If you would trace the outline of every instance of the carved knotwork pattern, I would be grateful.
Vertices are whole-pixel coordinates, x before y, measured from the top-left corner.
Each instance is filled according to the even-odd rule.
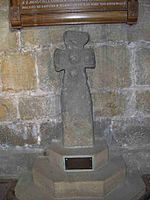
[[[11,8],[11,16],[13,19],[14,20],[20,21],[20,8],[18,7],[15,7]]]

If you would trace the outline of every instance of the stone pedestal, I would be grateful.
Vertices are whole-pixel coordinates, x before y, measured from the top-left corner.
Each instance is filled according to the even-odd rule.
[[[25,174],[21,177],[17,185],[16,190],[16,195],[19,200],[56,200],[60,199],[65,200],[120,200],[137,200],[143,195],[145,191],[145,187],[143,182],[141,178],[137,174],[127,175],[125,163],[121,157],[116,157],[109,155],[108,149],[104,141],[98,141],[93,148],[65,148],[55,144],[47,151],[47,156],[42,156],[38,158],[34,164],[32,171]],[[67,170],[65,167],[65,158],[75,158],[73,157],[81,158],[88,157],[92,157],[93,161],[93,168],[89,170]]]
[[[46,156],[39,157],[34,164],[32,171],[23,175],[20,179],[16,187],[16,195],[19,200],[71,200],[137,200],[140,196],[144,194],[145,188],[144,184],[141,179],[137,174],[131,175],[127,175],[125,163],[122,158],[111,155],[106,144],[103,140],[97,140],[96,142],[94,138],[92,100],[87,80],[86,68],[95,68],[95,56],[93,50],[83,48],[89,39],[89,35],[87,33],[79,32],[69,32],[64,33],[64,41],[66,46],[65,50],[56,49],[54,56],[54,64],[57,71],[63,71],[64,76],[61,97],[63,128],[63,140],[61,145],[56,143],[51,144],[51,146],[46,152]]]

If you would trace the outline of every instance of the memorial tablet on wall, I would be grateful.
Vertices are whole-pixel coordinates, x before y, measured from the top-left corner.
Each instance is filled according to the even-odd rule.
[[[125,23],[132,24],[136,23],[138,14],[138,0],[10,0],[10,21],[13,28],[29,27],[38,26],[54,25],[67,24],[75,24],[96,23]]]

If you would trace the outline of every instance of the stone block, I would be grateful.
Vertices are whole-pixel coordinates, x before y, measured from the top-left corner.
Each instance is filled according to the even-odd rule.
[[[37,158],[33,166],[32,171],[33,181],[36,186],[40,188],[44,191],[49,191],[51,196],[54,196],[54,185],[53,181],[50,176],[49,169],[53,168],[52,167],[51,165],[50,167],[49,159],[45,156],[41,156]],[[57,167],[56,165],[55,167]]]
[[[108,149],[105,141],[103,140],[98,140],[100,141],[95,141],[95,146],[93,147],[92,148],[87,146],[88,147],[70,148],[64,148],[64,147],[61,143],[61,145],[55,142],[55,143],[53,142],[51,146],[47,149],[46,153],[48,157],[51,167],[49,165],[49,168],[53,168],[61,173],[65,173],[63,172],[67,173],[67,169],[65,170],[64,158],[75,157],[83,158],[84,157],[92,157],[92,162],[93,162],[92,166],[92,170],[87,170],[91,172],[95,171],[95,172],[102,167],[108,162]],[[38,168],[38,166],[35,162],[35,167],[33,168]],[[49,174],[49,176],[51,172],[47,171]],[[77,170],[74,170],[73,173]],[[39,163],[39,161],[36,162]],[[79,169],[80,173],[82,170],[80,171]],[[45,167],[47,168],[46,165]],[[85,171],[84,169],[83,172]],[[66,174],[66,176],[65,177],[68,175]],[[65,180],[67,180],[66,178]]]
[[[51,119],[55,119],[55,120],[60,116],[61,110],[60,112],[59,96],[41,96],[35,97],[37,96],[31,97],[33,96],[29,96],[27,97],[23,97],[19,99],[19,107],[20,115],[21,119],[25,120],[38,119],[46,119],[50,120]]]
[[[140,4],[139,11],[138,23],[134,25],[129,27],[128,30],[128,39],[130,42],[133,41],[144,40],[149,41],[150,39],[150,20],[148,20],[150,16],[150,6],[148,5]]]
[[[148,48],[142,48],[138,50],[136,56],[136,64],[137,72],[136,70],[137,78],[137,85],[150,85],[150,66],[149,68],[150,62],[150,49]]]
[[[150,1],[148,0],[139,0],[139,3],[142,4],[150,4]]]
[[[109,46],[102,46],[100,47],[95,49],[96,59],[96,66],[95,70],[92,71],[92,70],[88,72],[91,87],[94,89],[105,88],[126,88],[130,86],[131,85],[130,70],[130,58],[129,53],[125,46],[115,46],[117,47]]]
[[[122,184],[110,193],[105,197],[105,200],[132,200],[130,199],[135,200],[139,199],[144,193],[145,191],[145,186],[143,182],[140,177],[136,174],[132,174],[125,180],[123,184]],[[38,187],[34,184],[32,174],[30,173],[25,173],[21,178],[19,181],[15,190],[17,197],[18,198],[22,200],[27,200],[25,199],[32,200],[44,200],[42,199],[47,200],[52,199],[50,200],[55,200],[57,199],[52,197],[52,196],[49,189],[46,193],[45,191],[42,187]],[[90,198],[88,195],[88,198],[89,200],[93,200],[93,197]],[[102,198],[95,198],[96,200],[100,200]],[[82,198],[83,200],[88,199],[86,198]],[[73,198],[73,200],[77,199],[75,198]]]
[[[45,90],[53,91],[55,92],[59,90],[60,88],[60,76],[55,70],[53,63],[53,51],[51,50],[44,50],[44,49],[42,50],[37,52],[37,62],[39,78],[39,85],[40,89]]]
[[[31,90],[35,90],[37,87],[36,73],[35,66],[35,62],[33,57],[28,53],[23,53],[25,54],[19,53],[14,53],[16,54],[11,54],[4,57],[2,61],[1,68],[2,86],[3,84],[2,89],[4,91],[12,91]]]
[[[150,92],[148,91],[144,91],[146,92],[136,92],[136,107],[137,111],[139,111],[142,115],[142,113],[146,115],[149,115],[150,113]]]
[[[58,141],[62,142],[62,136],[63,132],[62,127],[63,129],[62,124],[63,123],[57,123],[57,124],[48,122],[46,123],[42,123],[40,127],[41,143],[41,145],[45,147],[50,145],[53,140],[60,140]]]
[[[149,174],[150,168],[150,149],[148,145],[147,147],[141,148],[140,149],[126,150],[122,151],[122,154],[126,163],[128,167],[131,172],[136,171],[138,169],[141,175],[142,174]]]
[[[0,145],[11,146],[18,146],[33,145],[37,145],[38,138],[36,125],[32,124],[26,124],[28,125],[22,124],[18,124],[12,123],[10,124],[0,125]]]
[[[128,40],[128,29],[126,24],[96,24],[94,24],[89,25],[84,25],[82,26],[82,30],[89,33],[90,34],[91,42],[97,43],[104,42],[112,41],[119,42],[124,42]]]
[[[59,43],[62,43],[63,37],[62,39],[63,34],[67,28],[67,30],[79,30],[80,28],[80,26],[52,26],[43,28],[39,27],[36,27],[29,30],[22,30],[21,32],[21,36],[22,44],[23,48],[27,48],[29,49],[33,48],[46,47],[51,47],[52,44],[55,45]]]
[[[47,46],[47,47],[51,46],[51,42],[50,31],[48,27],[42,28],[44,27],[40,28],[42,27],[38,27],[34,28],[31,28],[23,30],[21,30],[21,34],[22,46],[24,48],[32,49],[33,48],[37,48],[42,46],[43,47]]]
[[[100,93],[94,93],[93,95],[93,99],[94,115],[97,117],[112,117],[122,115],[125,113],[126,108],[126,104],[127,104],[125,95],[116,93],[114,92],[102,92]]]
[[[0,10],[8,9],[9,2],[7,1],[9,0],[0,0]]]
[[[107,196],[105,200],[135,200],[139,199],[144,195],[145,191],[145,185],[142,179],[139,175],[138,173],[133,173],[135,174],[129,174],[126,179],[126,181],[114,190],[113,191],[110,195]]]
[[[17,41],[17,32],[11,32],[11,30],[9,28],[9,19],[8,12],[6,11],[4,11],[0,9],[0,34],[1,32],[0,36],[1,46],[0,44],[0,49],[1,53],[3,51],[8,51],[13,50],[13,51],[17,50],[18,46]],[[4,1],[1,2],[1,3],[3,7],[4,2]]]
[[[94,121],[94,136],[96,140],[102,138],[102,137],[106,139],[108,145],[109,144],[110,144],[112,140],[112,134],[110,130],[111,128],[110,129],[111,124],[111,120],[109,119],[100,119],[96,121]]]
[[[150,129],[150,118],[142,119],[130,118],[132,119],[122,120],[114,120],[112,126],[113,136],[116,142],[119,146],[126,147],[136,147],[145,146],[145,145],[150,143],[150,133],[149,135]]]
[[[43,188],[38,187],[34,184],[32,174],[30,172],[26,172],[19,180],[15,189],[15,192],[17,199],[22,200],[44,200],[42,199],[47,200],[53,200],[51,194],[50,195],[50,190],[46,193],[44,189],[43,191]]]
[[[47,189],[47,185],[51,186],[53,181],[54,183],[54,188],[52,188],[48,187],[48,191],[52,189],[53,189],[55,198],[53,199],[62,198],[71,198],[75,199],[75,197],[78,198],[85,199],[90,197],[97,198],[103,197],[109,193],[118,186],[124,180],[125,176],[125,169],[123,160],[119,157],[115,157],[115,159],[112,159],[103,167],[93,171],[75,172],[71,173],[65,172],[57,165],[56,165],[50,161],[47,160],[51,158],[44,157],[46,158],[44,158],[40,157],[35,164],[33,168],[33,178],[34,182],[38,187]],[[56,160],[56,158],[53,159]]]
[[[15,149],[11,149],[3,150],[1,148],[0,153],[0,177],[10,178],[15,177],[17,177],[18,178],[23,172],[27,170],[31,170],[34,163],[37,157],[37,156],[42,155],[42,151],[37,151],[30,149],[18,149],[20,150]]]
[[[49,26],[51,27],[40,28],[42,27],[37,27],[33,29],[29,28],[31,29],[22,30],[21,33],[22,47],[25,48],[31,49],[32,48],[47,47],[51,47],[52,44],[57,45],[55,44],[62,43],[63,38],[62,40],[63,33],[64,33],[66,29],[69,30],[79,30],[80,26]]]
[[[0,121],[7,121],[16,120],[17,116],[17,110],[16,106],[11,98],[4,98],[0,97]]]

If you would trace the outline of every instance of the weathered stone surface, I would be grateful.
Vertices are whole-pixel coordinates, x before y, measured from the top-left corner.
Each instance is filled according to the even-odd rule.
[[[59,176],[60,180],[60,181],[55,180],[55,194],[56,198],[69,198],[80,197],[85,198],[94,197],[92,198],[99,197],[106,197],[106,195],[110,194],[112,190],[115,190],[125,177],[125,172],[124,163],[118,158],[114,159],[116,160],[110,160],[107,165],[106,163],[105,169],[100,167],[97,173],[86,172],[82,174],[78,177],[76,173],[72,173],[69,177],[69,180],[65,181],[65,176]]]
[[[52,43],[53,44],[57,45],[56,44],[64,42],[62,37],[65,30],[79,30],[80,28],[80,26],[50,26],[52,27],[40,28],[38,26],[38,28],[22,30],[21,32],[21,36],[23,48],[27,48],[32,49],[30,48],[47,47],[51,47]]]
[[[125,46],[118,46],[114,47],[108,46],[102,46],[100,47],[95,49],[96,57],[96,68],[93,72],[89,72],[89,78],[91,85],[92,89],[97,89],[105,87],[106,88],[125,88],[130,86],[131,84],[130,71],[130,64],[129,60],[130,58],[129,53]]]
[[[59,101],[59,97],[57,96],[44,96],[34,97],[28,96],[30,97],[24,97],[19,99],[19,107],[20,115],[21,119],[26,120],[30,120],[35,118],[36,119],[55,119],[59,117],[60,113]]]
[[[62,127],[62,123],[56,123],[58,124],[53,123],[55,124],[48,122],[50,123],[45,123],[41,124],[40,128],[41,138],[41,145],[45,147],[50,145],[52,141],[52,140],[56,140],[62,142],[62,132],[63,134]]]
[[[140,177],[136,174],[132,174],[134,175],[129,176],[124,183],[119,186],[116,190],[113,190],[113,192],[108,194],[105,199],[106,200],[130,200],[136,200],[138,199],[144,194],[145,190],[145,186],[143,182]],[[48,199],[55,200],[50,194],[49,196],[49,191],[47,191],[45,195],[43,188],[40,188],[35,185],[33,181],[32,174],[30,173],[25,173],[23,177],[20,179],[16,189],[16,193],[18,198],[24,200],[28,199],[29,200],[37,199],[39,200],[43,200],[43,196],[45,200],[50,200]],[[88,197],[89,200],[93,200],[93,197],[90,198]],[[95,198],[96,200],[100,200],[100,198]],[[75,198],[72,199],[75,200]]]
[[[64,172],[65,167],[63,158],[66,157],[84,157],[88,155],[92,157],[93,157],[93,168],[95,172],[96,173],[99,169],[107,164],[109,158],[108,153],[108,149],[105,141],[101,139],[102,140],[95,141],[95,144],[93,148],[86,146],[88,147],[68,148],[69,147],[65,148],[62,144],[54,143],[52,143],[50,147],[46,150],[46,156],[47,154],[48,158],[45,158],[49,160],[49,168],[55,168],[54,170],[59,173]],[[49,178],[52,179],[51,171],[48,170],[47,166],[43,166],[43,165],[41,162],[41,158],[39,158],[35,164],[35,166],[33,170],[39,169],[38,171],[42,174],[44,169],[40,170],[40,167],[38,167],[38,164],[41,163],[40,166],[41,165],[47,170],[47,174],[49,174]],[[58,175],[52,174],[55,176],[53,176],[55,180],[59,179],[59,175],[56,173]],[[66,178],[63,180],[69,181],[69,176],[66,174],[64,178]],[[79,174],[84,176],[84,174],[80,173],[81,171],[76,174],[78,178],[78,176]],[[95,180],[94,176],[93,178],[91,177],[93,181],[94,180]],[[72,171],[73,173],[76,171]],[[90,175],[92,176],[93,174]],[[67,178],[68,176],[68,180]]]
[[[0,144],[3,145],[20,146],[28,145],[32,145],[37,144],[38,139],[37,130],[36,126],[33,124],[28,124],[26,125],[22,124],[18,124],[12,123],[10,124],[4,125],[0,125]]]
[[[136,106],[137,110],[141,113],[146,114],[144,115],[150,114],[150,92],[148,91],[144,91],[146,92],[137,92],[136,95],[136,103],[137,101]]]
[[[13,91],[30,90],[34,90],[37,88],[37,84],[35,66],[35,62],[33,57],[28,53],[23,53],[25,54],[19,53],[14,53],[16,54],[11,54],[4,57],[2,61],[1,68],[1,74],[3,87],[3,91]]]
[[[48,157],[41,157],[38,159],[36,161],[33,168],[33,179],[35,184],[39,187],[49,191],[52,190],[51,195],[53,192],[55,197],[71,198],[75,199],[75,197],[84,197],[83,200],[87,197],[100,197],[104,196],[110,192],[114,188],[119,185],[119,184],[125,177],[125,167],[124,162],[121,157],[116,157],[106,162],[108,158],[108,151],[105,143],[101,142],[94,146],[94,148],[73,148],[69,150],[68,148],[65,149],[58,146],[51,150]],[[87,154],[94,156],[94,165],[95,171],[84,171],[83,173],[75,171],[73,173],[69,173],[63,169],[63,157],[73,155],[71,156],[89,155]],[[54,188],[52,187],[52,183],[54,183]],[[48,184],[51,187],[47,187]],[[88,193],[86,192],[88,187]],[[104,163],[106,164],[104,167]]]
[[[126,163],[128,167],[131,172],[136,171],[138,169],[140,172],[140,174],[149,174],[150,168],[150,147],[149,146],[142,148],[138,149],[128,150],[124,150],[123,149],[122,154]]]
[[[22,149],[15,150],[15,149],[2,150],[1,148],[0,153],[0,158],[1,162],[0,169],[0,176],[5,178],[10,177],[8,178],[17,177],[17,179],[20,175],[22,173],[27,170],[31,170],[34,162],[37,157],[38,156],[42,154],[42,151],[38,151],[27,149],[26,150],[24,149],[20,150]]]
[[[113,92],[102,92],[100,93],[95,93],[94,92],[93,97],[94,115],[97,117],[112,117],[122,115],[125,113],[127,101],[126,103],[126,96],[122,94],[120,94]]]
[[[18,199],[21,200],[27,200],[25,199],[31,200],[35,200],[33,199],[40,200],[52,200],[52,196],[50,194],[50,190],[46,193],[44,189],[43,191],[43,188],[36,187],[38,186],[34,184],[33,179],[31,172],[26,172],[19,180],[17,185],[15,189],[15,193]]]
[[[6,9],[7,8],[8,10],[8,4],[9,6],[8,0],[0,0],[0,10]]]
[[[61,43],[63,43],[63,35],[66,30],[75,31],[81,31],[79,30],[83,27],[79,25],[66,25],[64,26],[52,26],[50,27],[51,43],[55,45]]]
[[[137,73],[136,71],[137,77],[137,84],[140,85],[150,85],[150,49],[148,48],[142,48],[139,50],[138,51],[136,55],[136,63]]]
[[[59,90],[60,86],[60,79],[59,75],[55,70],[53,65],[52,50],[42,50],[37,52],[37,62],[39,78],[39,85],[40,89],[44,90],[48,90],[53,91],[55,92]]]
[[[69,147],[78,146],[89,146],[93,145],[93,132],[92,103],[91,96],[87,82],[86,74],[85,69],[88,68],[95,68],[95,57],[93,49],[84,49],[85,44],[89,41],[89,34],[82,32],[78,32],[68,31],[64,33],[64,41],[66,48],[65,50],[56,49],[54,55],[54,63],[55,67],[58,72],[63,70],[64,72],[63,84],[62,88],[61,97],[62,115],[64,136],[64,145]]]
[[[113,121],[112,129],[113,133],[113,136],[117,144],[123,147],[131,147],[133,148],[143,146],[150,143],[150,120],[149,118],[145,119],[141,119],[131,118],[132,119],[124,120],[119,120]]]
[[[40,157],[38,157],[33,166],[32,173],[33,181],[35,185],[44,191],[45,191],[49,194],[49,199],[53,199],[51,198],[50,197],[54,196],[54,184],[52,178],[51,176],[50,178],[50,171],[52,171],[53,167],[54,166],[55,166],[56,169],[58,167],[55,165],[52,166],[50,164],[48,157],[44,156]],[[17,192],[20,193],[20,191]],[[50,169],[52,170],[49,170]]]
[[[149,5],[150,3],[150,1],[148,0],[139,0],[140,5],[141,4],[145,4]]]
[[[127,25],[123,24],[113,24],[115,25],[107,24],[102,24],[104,25],[98,24],[99,25],[94,24],[92,25],[84,25],[82,26],[82,30],[87,32],[89,33],[91,37],[91,41],[95,43],[105,42],[110,41],[114,41],[118,42],[127,41],[128,39],[128,29]]]
[[[105,138],[107,142],[107,144],[110,144],[112,140],[112,134],[110,128],[111,130],[111,120],[109,119],[99,119],[98,121],[94,121],[94,134],[95,140],[102,138]]]
[[[48,27],[44,28],[39,28],[38,26],[38,28],[22,30],[21,33],[22,47],[25,48],[29,48],[29,49],[33,48],[37,48],[42,46],[43,47],[47,46],[47,47],[51,46],[51,42],[50,31]]]
[[[18,46],[17,41],[17,37],[16,32],[11,32],[9,29],[9,23],[8,10],[7,12],[0,9],[0,34],[1,32],[0,36],[0,40],[1,42],[0,47],[0,51],[5,51],[14,50],[14,51],[16,50]],[[5,2],[3,1],[2,1],[1,4]]]
[[[4,121],[11,120],[9,121],[14,120],[16,120],[17,116],[17,109],[15,104],[14,106],[14,103],[11,98],[4,98],[0,97],[0,121]]]
[[[149,19],[150,15],[150,6],[145,6],[147,5],[140,4],[139,11],[138,23],[137,24],[132,26],[129,28],[128,29],[128,40],[131,41],[145,40],[149,41],[150,39],[150,20],[146,20]]]

